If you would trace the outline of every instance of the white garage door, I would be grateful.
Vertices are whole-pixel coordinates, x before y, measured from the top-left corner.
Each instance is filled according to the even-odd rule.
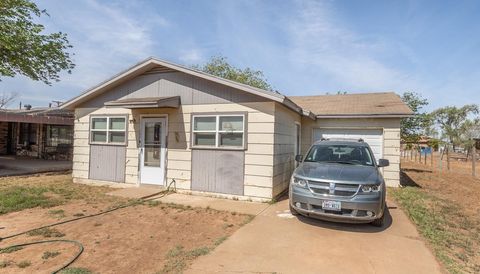
[[[380,129],[314,129],[313,135],[314,141],[320,140],[321,138],[330,139],[340,138],[357,139],[362,139],[369,144],[375,156],[376,160],[383,158],[383,131]]]

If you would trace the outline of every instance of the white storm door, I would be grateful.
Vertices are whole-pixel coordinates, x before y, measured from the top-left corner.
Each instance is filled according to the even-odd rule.
[[[140,159],[140,180],[141,184],[165,185],[165,166],[166,144],[166,118],[142,118],[141,122]]]

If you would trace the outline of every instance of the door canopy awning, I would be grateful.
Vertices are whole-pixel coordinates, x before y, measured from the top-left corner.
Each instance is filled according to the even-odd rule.
[[[164,107],[169,108],[178,108],[180,105],[180,96],[174,96],[170,97],[153,97],[135,98],[121,99],[113,101],[109,101],[104,103],[105,106],[111,108],[126,108],[130,109],[153,108],[160,108]]]

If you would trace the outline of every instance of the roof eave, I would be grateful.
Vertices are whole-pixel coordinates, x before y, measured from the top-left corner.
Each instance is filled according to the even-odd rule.
[[[104,91],[110,87],[114,86],[120,82],[125,78],[130,77],[134,77],[148,70],[155,65],[159,65],[191,75],[195,76],[214,82],[228,86],[265,98],[284,104],[293,110],[299,112],[300,107],[299,107],[288,99],[283,95],[278,93],[264,90],[253,87],[225,79],[208,74],[185,67],[150,57],[147,59],[117,74],[111,78],[103,82],[98,85],[87,90],[83,93],[76,97],[75,97],[61,105],[60,108],[65,109],[73,110],[77,105],[82,103],[92,96],[93,96],[98,92]]]
[[[413,114],[405,114],[399,113],[401,114],[336,114],[316,115],[317,120],[318,119],[327,118],[344,118],[348,119],[355,118],[405,118],[412,117],[415,115]]]

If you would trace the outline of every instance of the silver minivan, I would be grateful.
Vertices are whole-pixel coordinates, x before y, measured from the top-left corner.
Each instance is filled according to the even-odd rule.
[[[376,226],[382,226],[384,222],[385,202],[386,189],[384,180],[379,168],[390,165],[387,159],[379,159],[377,164],[371,149],[367,143],[362,140],[330,140],[322,139],[311,146],[306,156],[297,155],[296,159],[299,163],[291,178],[289,191],[290,211],[295,215],[299,214],[310,217],[331,221],[357,223],[371,223]]]

